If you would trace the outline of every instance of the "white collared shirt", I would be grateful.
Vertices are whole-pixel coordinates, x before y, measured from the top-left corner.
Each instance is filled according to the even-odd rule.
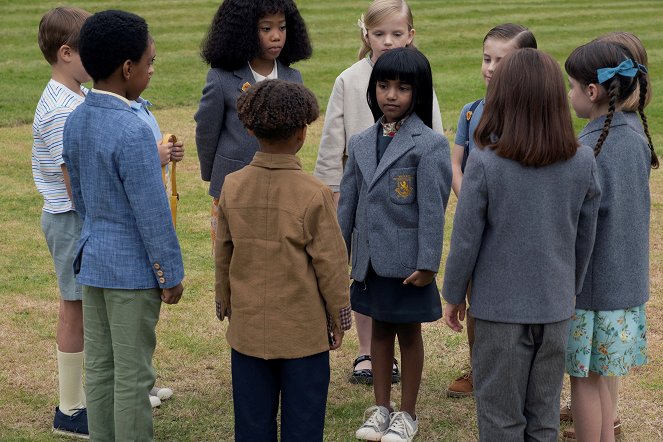
[[[263,80],[276,79],[278,78],[277,66],[276,62],[274,62],[274,66],[272,71],[271,72],[271,73],[266,76],[264,76],[260,74],[253,70],[249,62],[249,66],[256,82],[257,83],[263,81]]]

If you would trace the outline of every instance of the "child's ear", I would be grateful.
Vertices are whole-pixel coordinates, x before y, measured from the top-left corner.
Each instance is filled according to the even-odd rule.
[[[298,129],[296,133],[297,138],[297,142],[299,142],[304,143],[307,133],[308,125],[307,125]]]
[[[70,62],[72,58],[72,54],[73,50],[70,46],[65,44],[60,47],[57,54],[58,59],[68,63]]]
[[[130,59],[126,59],[122,66],[122,75],[125,80],[129,80],[130,79],[133,72],[134,65],[132,61]]]
[[[408,33],[408,41],[406,45],[407,46],[409,46],[412,42],[414,38],[416,32],[415,29],[410,29]]]
[[[585,91],[590,101],[593,103],[597,102],[601,98],[603,89],[600,85],[594,83],[590,83],[587,87]]]

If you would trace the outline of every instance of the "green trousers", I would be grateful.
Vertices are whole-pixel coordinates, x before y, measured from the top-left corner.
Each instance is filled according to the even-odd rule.
[[[155,328],[158,321],[161,304],[159,289],[141,290],[129,290],[107,289],[83,286],[83,308],[86,395],[90,441],[153,441],[152,411],[148,395],[155,382],[155,373],[151,363],[156,344]]]

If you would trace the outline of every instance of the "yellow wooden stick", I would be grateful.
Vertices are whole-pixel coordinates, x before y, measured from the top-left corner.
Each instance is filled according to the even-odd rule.
[[[173,223],[176,227],[177,207],[179,199],[179,195],[177,191],[176,180],[176,162],[172,161],[168,164],[170,164],[171,195],[169,197],[169,201]],[[163,138],[167,142],[177,143],[177,137],[172,134],[165,134]],[[162,166],[162,179],[166,188],[167,188],[166,165]]]

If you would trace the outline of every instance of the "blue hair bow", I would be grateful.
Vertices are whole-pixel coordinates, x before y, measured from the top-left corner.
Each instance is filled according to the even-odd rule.
[[[645,66],[638,64],[634,63],[632,59],[626,59],[616,67],[612,68],[602,68],[597,70],[598,83],[601,84],[617,75],[620,75],[628,77],[635,77],[639,71],[644,72],[642,73],[647,74],[647,70]]]

